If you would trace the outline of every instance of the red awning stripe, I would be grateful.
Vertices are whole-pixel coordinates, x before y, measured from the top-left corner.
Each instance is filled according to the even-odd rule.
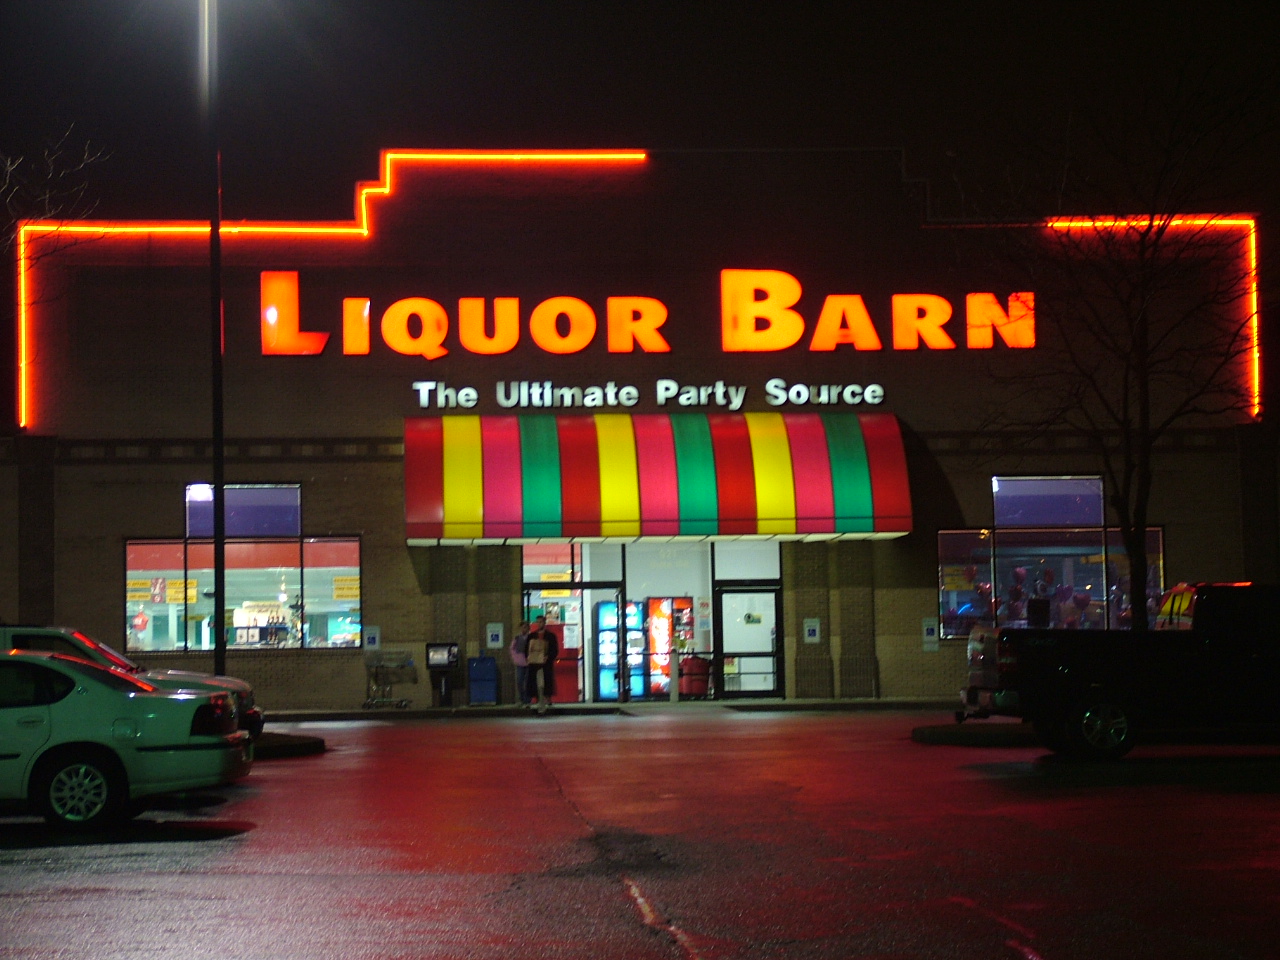
[[[912,525],[912,511],[905,456],[899,424],[895,416],[887,414],[859,414],[858,418],[866,446],[872,489],[877,531],[893,531],[910,532]]]
[[[791,414],[785,416],[785,420],[795,482],[795,504],[796,533],[831,533],[834,502],[831,467],[826,435],[821,417],[816,414]]]
[[[716,467],[719,519],[719,532],[723,535],[757,534],[755,479],[750,437],[745,417],[739,414],[714,414],[707,417],[710,427]]]
[[[443,434],[442,421],[438,418],[414,418],[405,420],[405,435],[406,533],[409,538],[440,538],[443,533],[444,507],[443,460]]]
[[[671,536],[679,534],[679,489],[674,438],[670,418],[659,416],[632,416],[635,439],[641,507],[641,535],[646,536]]]
[[[513,416],[481,417],[483,457],[484,534],[486,538],[519,538],[523,532],[523,500],[519,417]]]
[[[597,537],[601,535],[600,477],[596,428],[594,418],[589,416],[558,416],[556,420],[560,448],[562,515],[562,530],[565,537]]]

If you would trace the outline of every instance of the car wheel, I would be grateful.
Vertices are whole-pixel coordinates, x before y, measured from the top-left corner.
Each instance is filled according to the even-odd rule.
[[[1076,705],[1069,714],[1065,727],[1067,752],[1084,759],[1110,760],[1121,758],[1133,748],[1135,728],[1131,713],[1121,701],[1106,696],[1091,698]]]
[[[107,753],[92,752],[60,755],[44,763],[33,779],[37,801],[45,818],[54,825],[73,830],[88,830],[101,828],[123,820],[129,808],[127,778],[118,761]]]

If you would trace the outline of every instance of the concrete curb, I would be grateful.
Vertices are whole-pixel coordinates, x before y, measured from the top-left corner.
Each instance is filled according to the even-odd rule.
[[[739,712],[781,712],[939,710],[949,715],[955,712],[957,701],[952,699],[893,698],[889,699],[807,700],[756,699],[694,700],[672,703],[665,701],[639,701],[632,703],[561,703],[552,705],[552,712],[559,716],[648,715],[652,713],[670,711],[677,712],[716,708]],[[529,709],[517,704],[478,705],[414,708],[390,708],[331,710],[290,710],[268,711],[265,718],[267,725],[289,723],[376,720],[437,720],[518,717],[530,714]]]

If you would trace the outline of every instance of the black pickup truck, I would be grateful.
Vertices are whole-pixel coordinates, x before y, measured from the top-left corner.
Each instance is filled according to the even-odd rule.
[[[1144,728],[1218,729],[1239,725],[1280,725],[1280,587],[1255,584],[1181,584],[1165,594],[1153,629],[1142,635],[1125,630],[1091,630],[975,627],[968,642],[969,679],[956,720],[1002,715],[1020,717],[1033,724],[1040,741],[1051,750],[1085,758],[1112,759],[1126,755]]]

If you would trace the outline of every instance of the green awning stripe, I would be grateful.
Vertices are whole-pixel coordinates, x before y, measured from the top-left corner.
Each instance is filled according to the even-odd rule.
[[[528,415],[519,417],[523,484],[523,536],[528,537],[560,537],[562,532],[560,459],[556,419],[551,416]]]
[[[834,528],[837,533],[872,532],[875,528],[873,494],[866,449],[861,428],[856,414],[823,412],[822,417],[826,434],[831,467],[835,520]]]
[[[671,414],[670,419],[675,446],[679,492],[680,535],[714,535],[719,532],[716,469],[710,429],[706,416],[702,414]]]

